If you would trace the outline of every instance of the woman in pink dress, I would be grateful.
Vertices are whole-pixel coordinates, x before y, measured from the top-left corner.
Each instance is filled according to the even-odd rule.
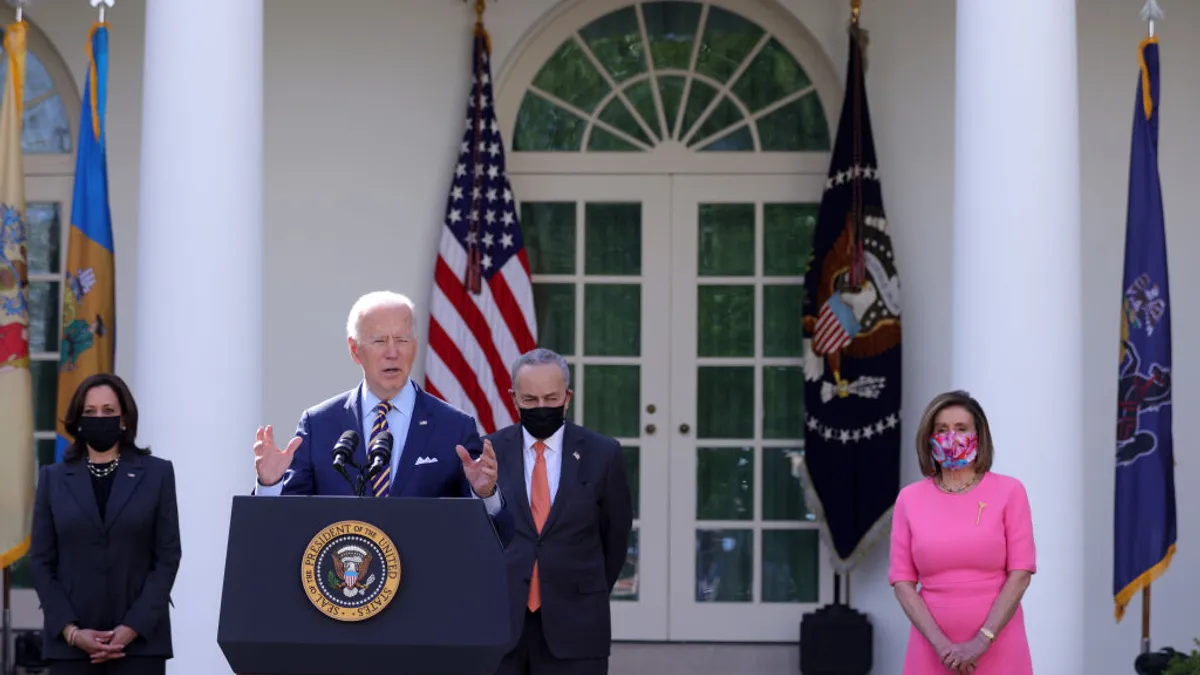
[[[977,675],[1032,675],[1032,666],[1020,602],[1036,568],[1031,513],[1025,489],[1017,479],[991,472],[993,445],[987,419],[979,403],[964,391],[939,394],[927,407],[917,433],[917,455],[925,480],[903,487],[895,504],[891,537],[889,580],[899,602],[912,624],[903,671],[905,675],[934,675],[948,673],[973,673]]]

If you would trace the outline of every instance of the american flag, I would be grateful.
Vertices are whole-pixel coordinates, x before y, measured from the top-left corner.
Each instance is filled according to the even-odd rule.
[[[507,176],[500,128],[496,119],[490,65],[490,51],[486,33],[478,25],[474,42],[473,74],[462,143],[453,176],[435,270],[425,374],[425,390],[474,416],[485,435],[517,421],[518,417],[509,391],[511,386],[510,367],[521,354],[536,347],[536,327],[530,268],[517,215],[517,205]]]

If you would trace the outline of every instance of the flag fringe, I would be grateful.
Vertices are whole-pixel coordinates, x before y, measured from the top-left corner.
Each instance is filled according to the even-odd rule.
[[[889,531],[894,507],[889,507],[866,532],[849,556],[843,559],[839,556],[830,531],[824,508],[807,468],[806,458],[802,456],[798,466],[798,477],[801,482],[807,508],[817,519],[820,537],[830,551],[830,562],[836,572],[840,574],[847,573],[860,563],[884,532]]]
[[[1127,607],[1136,593],[1149,586],[1166,572],[1176,551],[1176,545],[1172,544],[1162,559],[1123,588],[1114,598],[1115,606],[1114,614],[1117,623],[1121,622]]]
[[[27,536],[24,540],[14,548],[0,555],[0,569],[8,568],[27,554],[31,543],[30,537]]]
[[[1144,52],[1145,48],[1150,44],[1156,44],[1158,41],[1156,37],[1150,36],[1143,40],[1139,45],[1138,56],[1141,76],[1140,77],[1142,96],[1143,109],[1146,120],[1150,120],[1153,114],[1154,104],[1152,96],[1148,67],[1145,61]]]

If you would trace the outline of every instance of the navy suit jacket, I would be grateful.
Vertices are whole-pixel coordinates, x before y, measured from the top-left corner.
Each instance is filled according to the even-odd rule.
[[[43,653],[47,659],[85,659],[85,652],[67,645],[61,633],[68,624],[75,623],[80,627],[108,631],[123,623],[138,632],[138,637],[124,649],[128,656],[172,657],[172,648],[169,610],[170,594],[182,556],[173,465],[167,460],[126,450],[122,452],[102,522],[88,469],[81,460],[42,467],[37,485],[30,555],[35,586],[44,614]]]
[[[473,417],[417,387],[412,419],[403,445],[396,444],[395,451],[401,453],[397,474],[393,480],[388,497],[451,498],[475,498],[456,451],[456,445],[462,445],[476,459],[482,452],[482,444]],[[332,467],[332,449],[344,431],[352,430],[362,435],[362,422],[360,386],[305,410],[298,424],[296,434],[303,439],[284,478],[282,495],[354,495],[353,487]],[[513,536],[513,517],[501,492],[501,510],[491,518],[503,546],[507,546]],[[368,447],[364,437],[352,457],[355,464],[365,468]],[[423,457],[438,460],[417,465],[416,460]],[[357,473],[349,468],[350,479],[357,481]]]
[[[632,523],[632,500],[621,447],[617,441],[568,421],[563,434],[561,474],[549,515],[540,534],[535,526],[525,481],[524,438],[520,423],[501,429],[490,436],[499,460],[499,486],[512,498],[516,535],[505,551],[512,627],[510,650],[517,647],[522,634],[532,571],[537,561],[540,585],[543,635],[551,654],[558,659],[596,659],[609,657],[611,641],[610,595],[626,560]]]

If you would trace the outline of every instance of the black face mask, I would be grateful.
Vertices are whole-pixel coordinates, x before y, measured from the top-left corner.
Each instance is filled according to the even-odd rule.
[[[77,436],[79,440],[98,452],[104,452],[113,448],[121,439],[124,431],[120,428],[121,422],[121,416],[89,416],[81,417],[79,421],[79,427]]]
[[[543,440],[554,434],[564,423],[565,411],[565,406],[560,407],[519,408],[520,420],[524,428],[536,439]]]

